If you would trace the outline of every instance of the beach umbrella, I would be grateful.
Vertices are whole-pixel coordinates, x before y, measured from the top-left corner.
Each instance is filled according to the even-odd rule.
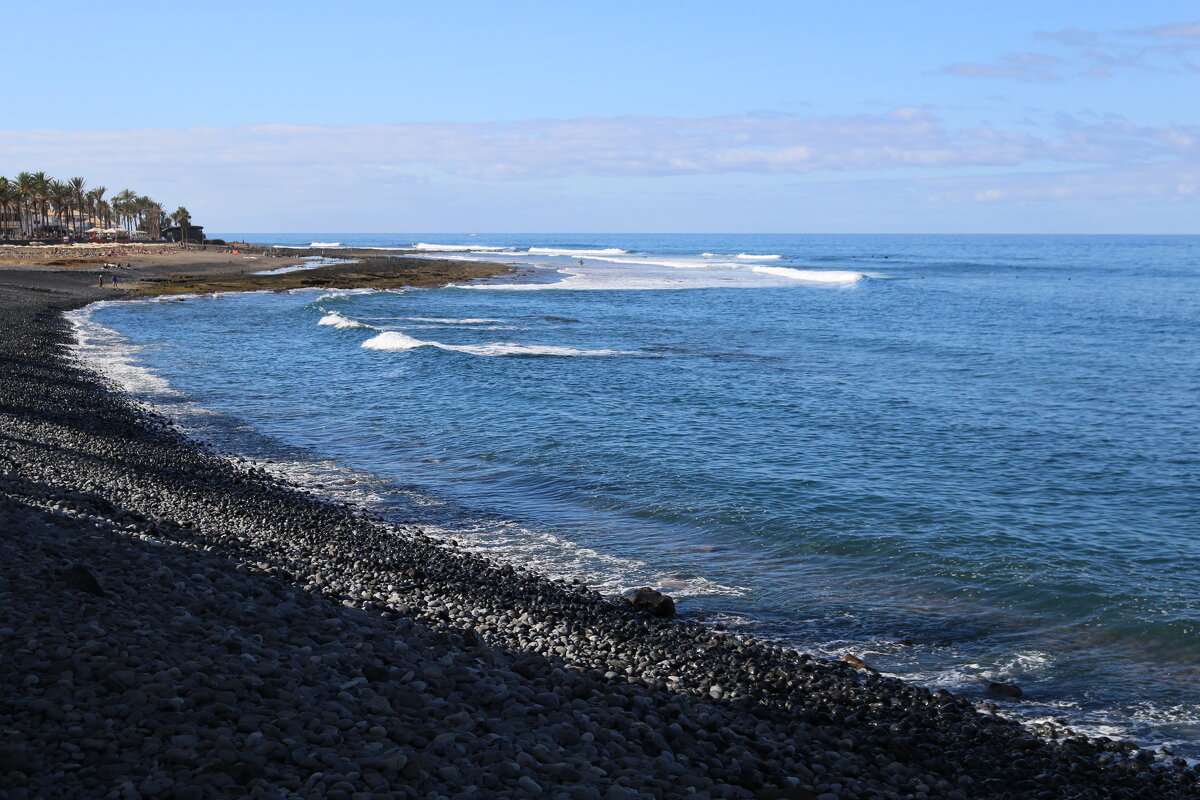
[[[85,233],[93,234],[98,233],[106,233],[108,230],[98,227],[93,227],[86,230]]]

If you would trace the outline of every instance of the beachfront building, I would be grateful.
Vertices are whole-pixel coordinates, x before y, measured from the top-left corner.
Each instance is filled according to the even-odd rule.
[[[186,240],[183,234],[183,227],[177,226],[165,227],[162,231],[162,237],[172,242],[177,242],[185,241],[189,243],[203,243],[205,239],[203,226],[186,225]]]

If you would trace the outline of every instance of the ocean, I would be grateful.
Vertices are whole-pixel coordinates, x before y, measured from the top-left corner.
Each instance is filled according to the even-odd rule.
[[[1083,732],[1119,737],[1200,759],[1200,236],[1097,236],[458,234],[242,234],[216,234],[266,244],[417,248],[433,256],[523,264],[523,274],[469,286],[400,291],[305,291],[98,304],[73,314],[81,355],[214,447],[259,459],[275,471],[339,501],[357,502],[503,560],[584,581],[609,594],[648,584],[675,596],[684,616],[831,657],[851,652],[885,673],[985,700],[988,681],[1016,682],[1027,697],[1004,708],[1028,721],[1060,720]]]

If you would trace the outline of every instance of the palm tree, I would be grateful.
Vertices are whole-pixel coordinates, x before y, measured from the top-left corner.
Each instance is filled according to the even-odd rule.
[[[28,172],[21,172],[16,177],[16,187],[18,194],[18,209],[19,223],[23,237],[28,233],[32,233],[32,224],[27,226],[28,219],[36,207],[36,185],[35,176]]]
[[[128,230],[132,230],[131,223],[133,216],[133,203],[135,202],[137,195],[129,189],[124,189],[113,198],[112,204],[120,225]]]
[[[64,231],[69,231],[71,219],[71,214],[75,200],[75,195],[71,186],[67,183],[55,180],[51,180],[48,184],[46,190],[46,197],[53,208],[57,222],[57,226],[63,228]]]
[[[86,184],[85,179],[79,176],[70,178],[67,182],[73,193],[76,207],[78,211],[78,220],[82,221],[84,217],[84,188]],[[78,224],[76,226],[76,233],[81,233],[82,226]]]
[[[188,228],[191,220],[190,213],[185,207],[181,206],[171,215],[175,224],[180,227],[181,240],[185,248],[188,242]]]
[[[162,204],[147,197],[143,199],[146,201],[145,225],[149,237],[156,240],[161,238],[163,225],[163,221],[166,216]]]
[[[49,211],[48,206],[50,198],[50,189],[51,179],[43,170],[32,174],[34,189],[35,210],[40,213],[40,227],[44,229],[49,223]]]
[[[108,188],[102,186],[98,186],[86,192],[85,199],[87,210],[86,214],[88,219],[99,221],[103,220],[105,223],[104,227],[110,227],[108,219],[105,213],[108,209],[108,205],[103,198]]]
[[[125,188],[109,200],[105,199],[106,187],[98,186],[88,190],[85,178],[76,176],[66,181],[55,180],[43,172],[21,172],[13,180],[0,176],[0,234],[7,236],[14,225],[25,239],[48,233],[52,216],[58,226],[69,232],[82,233],[90,221],[112,228],[114,216],[118,224],[132,234],[139,229],[153,238],[161,238],[162,230],[173,221],[181,227],[181,242],[188,245],[191,214],[181,205],[172,216],[167,216],[161,203]]]
[[[19,198],[16,188],[16,184],[5,177],[0,176],[0,230],[4,238],[8,238],[11,228],[13,211],[19,208]]]

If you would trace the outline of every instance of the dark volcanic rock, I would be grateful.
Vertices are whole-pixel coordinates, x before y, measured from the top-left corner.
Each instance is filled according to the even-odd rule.
[[[1015,684],[1011,684],[999,682],[989,682],[987,689],[988,694],[996,697],[1000,697],[1012,699],[1019,699],[1023,698],[1024,694],[1023,690]]]
[[[856,656],[852,654],[845,654],[841,660],[846,663],[855,668],[869,672],[878,674],[878,671]]]
[[[74,564],[61,572],[60,578],[69,588],[99,596],[104,596],[104,593],[95,577],[82,565]]]
[[[675,615],[675,604],[671,597],[648,587],[643,587],[636,590],[630,599],[631,603],[636,607],[656,617],[670,617]]]

